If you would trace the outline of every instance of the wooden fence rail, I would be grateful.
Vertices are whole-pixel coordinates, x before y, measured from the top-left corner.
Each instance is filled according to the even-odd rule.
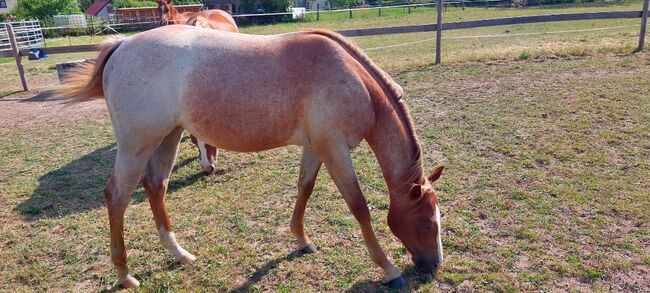
[[[501,18],[442,23],[441,30],[452,30],[494,26],[548,22],[588,20],[601,19],[619,19],[642,18],[642,11],[612,11],[608,12],[573,13],[565,14],[555,14]],[[360,29],[343,30],[337,32],[348,37],[365,36],[406,33],[425,32],[437,31],[437,24],[432,23],[430,24],[403,26]]]
[[[648,0],[644,0],[643,11],[617,11],[595,12],[539,15],[489,19],[443,23],[435,23],[419,25],[372,28],[342,30],[337,32],[348,37],[394,34],[437,31],[436,58],[436,64],[440,62],[440,56],[441,52],[440,41],[441,31],[506,25],[523,24],[546,22],[571,21],[603,19],[624,19],[641,18],[641,29],[637,51],[642,49],[644,45],[645,28],[647,19]],[[96,45],[77,45],[75,46],[67,46],[44,48],[44,54],[53,54],[87,52],[96,51]],[[11,57],[15,56],[15,50],[9,51],[0,51],[0,57]],[[17,51],[21,57],[29,54],[28,50],[22,49]],[[442,12],[440,9],[438,15],[438,20],[442,19]]]

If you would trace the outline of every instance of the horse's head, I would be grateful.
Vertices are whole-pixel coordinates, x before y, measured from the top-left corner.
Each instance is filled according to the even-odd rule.
[[[169,24],[170,21],[172,21],[170,13],[172,9],[172,0],[156,0],[156,1],[158,5],[158,11],[160,12],[161,18],[161,25],[165,25]]]
[[[419,269],[428,273],[432,273],[443,260],[442,244],[440,232],[441,217],[436,194],[431,184],[441,176],[443,169],[442,165],[435,169],[429,177],[425,179],[424,185],[417,184],[413,184],[407,194],[399,196],[401,200],[391,201],[388,216],[388,223],[391,230],[404,244],[413,257],[413,261]]]
[[[202,170],[210,175],[215,169],[215,160],[217,153],[217,149],[213,146],[209,145],[202,141],[197,139],[194,135],[191,135],[191,141],[196,145],[199,150],[199,159]]]

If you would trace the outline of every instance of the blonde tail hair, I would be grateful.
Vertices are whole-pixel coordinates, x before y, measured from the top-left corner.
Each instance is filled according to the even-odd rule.
[[[106,63],[113,53],[121,44],[126,37],[118,36],[110,38],[103,42],[98,46],[100,53],[94,62],[86,62],[77,66],[68,73],[63,79],[62,86],[54,91],[59,100],[65,100],[65,103],[76,103],[88,101],[94,99],[100,99],[104,98],[103,85],[103,74]]]

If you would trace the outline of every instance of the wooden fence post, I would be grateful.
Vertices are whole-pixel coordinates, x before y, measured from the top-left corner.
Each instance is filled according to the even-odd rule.
[[[352,9],[349,9],[349,17],[351,20],[353,16],[352,15]]]
[[[644,0],[642,14],[641,26],[640,30],[639,43],[637,49],[634,51],[638,52],[642,50],[643,50],[644,46],[646,30],[648,13],[648,8],[649,0]]]
[[[28,91],[28,86],[26,78],[24,69],[21,62],[21,58],[19,49],[16,40],[12,25],[6,22],[5,26],[13,51],[15,57],[16,63],[21,80],[22,85],[24,91]]]
[[[437,12],[436,25],[436,49],[435,64],[440,64],[441,60],[441,44],[442,22],[442,1],[444,0],[437,0],[436,8]]]

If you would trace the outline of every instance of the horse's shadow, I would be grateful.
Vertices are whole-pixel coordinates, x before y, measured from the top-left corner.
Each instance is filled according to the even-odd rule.
[[[103,191],[106,182],[112,170],[116,152],[116,145],[112,144],[100,148],[73,161],[57,169],[42,175],[38,180],[38,185],[29,199],[15,207],[14,210],[28,220],[33,220],[41,218],[55,218],[88,211],[103,207],[105,202]],[[204,177],[203,173],[199,172],[184,178],[178,178],[170,182],[168,192],[173,192],[192,184]],[[132,196],[132,202],[139,203],[146,200],[146,193],[137,190]],[[175,169],[189,164],[194,158],[190,158],[177,163]]]
[[[409,266],[402,272],[402,276],[406,279],[407,283],[403,287],[398,290],[385,286],[382,281],[374,280],[366,280],[355,283],[352,287],[345,291],[350,293],[357,292],[413,292],[418,290],[423,285],[432,282],[433,278],[430,274],[424,274],[418,273],[417,269],[413,266]]]
[[[249,292],[255,284],[259,283],[262,279],[283,262],[288,261],[292,261],[297,258],[304,255],[304,252],[297,250],[285,256],[274,259],[270,261],[258,269],[240,286],[229,291],[229,293]],[[409,292],[416,291],[424,284],[430,283],[432,280],[432,276],[419,274],[414,266],[409,266],[402,273],[402,275],[408,282],[403,288],[399,289],[399,292]],[[365,280],[356,283],[344,292],[394,292],[398,291],[384,285],[383,282],[375,280]]]

